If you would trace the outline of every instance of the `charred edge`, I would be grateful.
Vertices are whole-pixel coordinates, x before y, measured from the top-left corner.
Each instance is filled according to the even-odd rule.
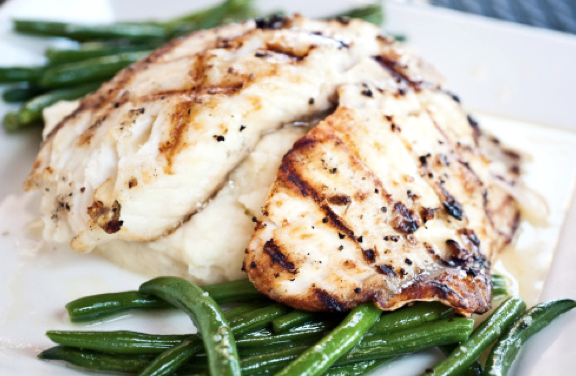
[[[103,229],[106,233],[111,234],[118,232],[121,228],[123,224],[123,221],[119,220],[121,210],[121,206],[118,201],[114,201],[111,207],[105,207],[102,201],[96,201],[87,209],[87,213],[96,224]]]
[[[335,196],[328,197],[327,201],[331,204],[340,206],[347,205],[351,202],[351,200],[350,196],[344,195],[333,195]]]
[[[438,184],[441,190],[444,197],[443,206],[447,213],[451,216],[460,221],[462,220],[463,213],[463,209],[460,203],[440,184]]]
[[[276,30],[284,28],[288,22],[288,18],[278,14],[275,14],[267,18],[256,18],[255,21],[257,29],[271,29]]]
[[[378,271],[381,275],[382,274],[390,276],[396,276],[396,273],[391,265],[377,265],[376,267],[377,273]]]
[[[292,274],[296,274],[295,266],[293,262],[289,262],[286,256],[281,251],[279,247],[275,244],[273,239],[266,242],[263,248],[264,252],[269,255],[272,260],[272,264],[277,263],[284,269]]]
[[[316,288],[314,291],[316,295],[320,301],[329,311],[336,312],[343,312],[347,311],[347,307],[345,303],[341,302],[335,298],[330,295],[329,293],[322,289]]]
[[[405,233],[414,233],[420,226],[420,222],[419,218],[415,215],[413,211],[407,208],[404,204],[398,202],[394,204],[394,212],[396,216],[393,222],[393,226],[397,231]]]
[[[451,295],[458,298],[456,299],[464,304],[463,299],[457,292],[445,284],[437,281],[430,281],[428,282],[435,290],[437,295],[442,299],[449,299]]]

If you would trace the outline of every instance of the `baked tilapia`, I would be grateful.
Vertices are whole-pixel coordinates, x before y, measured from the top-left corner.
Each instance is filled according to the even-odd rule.
[[[283,160],[249,245],[244,267],[250,279],[263,294],[297,308],[314,311],[347,311],[362,302],[373,300],[382,310],[393,310],[413,301],[437,301],[452,306],[458,314],[484,313],[492,306],[490,267],[494,255],[513,239],[519,220],[518,204],[502,185],[514,185],[519,175],[518,155],[505,150],[506,175],[495,175],[490,167],[491,159],[479,146],[481,134],[477,124],[462,111],[457,97],[444,90],[438,81],[424,79],[395,46],[374,56],[370,67],[371,79],[360,83],[342,85],[338,92],[338,109],[297,142]]]
[[[75,111],[60,122],[48,133],[25,185],[25,189],[38,189],[42,194],[42,209],[45,239],[69,243],[75,251],[85,252],[115,239],[139,242],[154,241],[174,231],[202,209],[224,184],[227,176],[248,154],[265,132],[272,131],[287,123],[315,116],[333,108],[336,89],[343,81],[354,79],[346,74],[379,50],[383,41],[377,39],[378,28],[357,20],[346,24],[335,21],[320,22],[297,17],[276,19],[271,22],[247,22],[199,32],[174,41],[154,52],[147,58],[124,70],[94,93],[83,99]]]

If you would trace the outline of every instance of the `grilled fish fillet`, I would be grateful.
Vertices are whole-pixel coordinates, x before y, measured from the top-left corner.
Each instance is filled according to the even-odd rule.
[[[451,306],[460,314],[484,313],[491,308],[492,289],[490,274],[491,259],[513,238],[519,219],[519,205],[502,185],[514,185],[518,177],[518,156],[510,152],[505,175],[496,175],[491,168],[492,162],[479,146],[481,135],[477,124],[462,111],[458,98],[443,90],[437,82],[425,79],[407,66],[403,55],[392,49],[374,57],[371,67],[371,79],[358,84],[345,84],[338,91],[339,105],[337,110],[297,142],[283,160],[249,245],[244,267],[250,279],[262,293],[296,308],[314,311],[347,311],[362,302],[373,300],[382,310],[393,310],[413,301],[438,301]]]
[[[313,21],[300,17],[265,22],[238,24],[199,32],[173,42],[123,71],[93,94],[83,99],[76,110],[56,125],[46,137],[25,186],[27,190],[38,189],[42,195],[43,234],[46,239],[70,244],[75,251],[86,252],[113,240],[151,242],[170,234],[197,213],[222,188],[228,175],[251,151],[265,132],[277,129],[284,124],[333,109],[336,89],[348,80],[359,79],[347,73],[391,42],[385,38],[377,38],[380,30],[364,22]]]

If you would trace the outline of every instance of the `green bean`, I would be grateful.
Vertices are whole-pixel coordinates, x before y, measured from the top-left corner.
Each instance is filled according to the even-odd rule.
[[[185,311],[195,323],[202,337],[208,359],[211,375],[231,376],[240,374],[240,367],[233,334],[230,327],[221,310],[212,297],[194,284],[181,278],[173,277],[158,277],[141,285],[139,291],[155,295],[169,302],[173,305]]]
[[[28,67],[0,67],[0,84],[6,83],[21,82],[35,82],[39,80],[45,70],[45,66],[30,66]]]
[[[393,312],[382,315],[380,319],[369,331],[369,333],[390,333],[410,328],[417,327],[426,323],[446,318],[453,315],[453,309],[440,303],[433,303],[419,302],[410,307],[403,308]]]
[[[484,372],[482,366],[478,360],[475,360],[472,364],[465,369],[459,376],[482,376],[483,372]],[[439,346],[440,350],[447,356],[451,354],[459,345],[459,343],[455,343],[457,344],[443,345]]]
[[[380,317],[381,311],[371,301],[360,305],[353,309],[339,325],[315,345],[305,352],[293,362],[287,366],[277,374],[278,376],[295,375],[308,375],[306,376],[320,375],[324,372],[345,353],[350,350]]]
[[[132,309],[145,308],[168,308],[173,306],[163,300],[153,296],[134,291],[94,295],[80,298],[65,305],[72,322],[82,322],[100,319]],[[216,284],[203,287],[203,290],[208,293],[215,301],[221,304],[257,300],[261,300],[266,297],[259,293],[247,279],[236,281]]]
[[[266,296],[257,291],[253,284],[247,279],[241,280],[226,282],[204,286],[201,288],[206,292],[208,292],[211,297],[220,304],[251,301],[257,300],[266,299]]]
[[[89,42],[81,44],[78,48],[67,49],[49,48],[45,50],[45,56],[53,63],[58,63],[60,64],[74,62],[99,57],[114,55],[126,52],[145,51],[161,46],[161,42],[150,42],[143,44],[138,44],[114,42]]]
[[[492,299],[493,301],[500,300],[508,296],[509,295],[507,290],[505,289],[507,288],[494,288],[492,294]]]
[[[281,316],[290,310],[288,307],[280,303],[276,303],[269,306],[254,310],[254,311],[245,313],[230,319],[230,326],[235,336],[237,336],[262,329],[270,323],[274,319]]]
[[[480,353],[497,338],[500,334],[525,308],[525,304],[521,299],[512,297],[503,302],[472,334],[468,339],[464,341],[445,359],[434,366],[431,370],[435,376],[455,376],[461,373],[476,360]],[[426,373],[421,376],[427,376]]]
[[[121,354],[143,355],[147,354],[152,355],[156,355],[161,353],[167,349],[171,348],[185,340],[197,338],[197,336],[192,334],[184,335],[158,335],[127,331],[100,332],[82,331],[49,331],[45,334],[54,342],[67,347],[74,347],[110,353]]]
[[[70,302],[65,306],[72,322],[84,322],[99,319],[128,310],[128,309],[141,308],[151,309],[156,308],[170,308],[172,305],[154,296],[147,294],[142,294],[136,291],[127,291],[125,292],[111,293],[88,296],[80,298]]]
[[[197,338],[182,341],[181,343],[165,351],[148,364],[145,368],[138,373],[139,376],[159,376],[170,375],[180,368],[181,366],[204,348],[202,340]]]
[[[165,38],[167,35],[167,29],[161,25],[150,23],[124,23],[93,25],[89,25],[47,21],[15,19],[13,25],[15,31],[21,33],[45,36],[50,36],[65,37],[69,39],[80,41],[108,39],[118,39],[139,40],[144,41],[157,38]]]
[[[191,334],[183,335],[162,335],[141,333],[129,331],[96,332],[86,331],[48,331],[46,334],[52,341],[64,346],[81,348],[85,349],[117,354],[151,354],[155,355],[160,354],[164,351],[171,348],[185,340],[199,339],[198,335]],[[254,303],[224,311],[224,316],[229,319],[254,310],[260,308],[265,303]]]
[[[6,131],[7,132],[11,133],[23,130],[27,128],[38,126],[42,123],[38,121],[31,122],[26,124],[19,121],[18,114],[17,112],[7,112],[3,119],[3,126]]]
[[[492,282],[494,287],[506,287],[507,283],[505,277],[501,275],[497,274],[492,274]]]
[[[18,112],[18,121],[24,125],[33,123],[42,120],[42,111],[47,107],[61,100],[74,100],[94,91],[100,86],[100,82],[95,84],[86,84],[72,88],[60,89],[51,91],[36,97],[33,99],[25,103],[23,107]]]
[[[262,302],[258,302],[250,303],[246,304],[232,308],[223,311],[224,315],[227,319],[231,319],[233,317],[237,316],[250,312],[268,305],[268,303],[264,301],[260,301]]]
[[[382,4],[379,0],[378,2],[355,8],[349,10],[326,18],[330,19],[353,18],[358,18],[363,20],[377,25],[381,25],[384,20],[384,16],[382,8]]]
[[[473,320],[458,317],[428,323],[416,328],[412,328],[397,332],[386,334],[368,334],[347,354],[340,359],[336,364],[342,365],[360,361],[375,359],[387,358],[397,355],[405,354],[436,346],[459,342],[467,339],[472,332],[474,323]]]
[[[367,374],[375,369],[384,365],[392,361],[395,358],[385,359],[371,360],[362,362],[354,363],[348,365],[330,368],[323,376],[358,376]]]
[[[113,55],[94,58],[81,61],[64,64],[46,70],[39,81],[42,86],[49,87],[54,87],[69,86],[91,81],[108,79],[114,76],[120,70],[146,57],[151,51],[142,51],[138,52],[129,52]]]
[[[273,328],[275,332],[280,333],[285,331],[289,329],[300,325],[315,318],[317,314],[300,310],[295,310],[291,312],[272,321]]]
[[[23,102],[31,99],[45,92],[47,90],[42,88],[35,85],[28,85],[22,86],[12,87],[4,91],[2,95],[3,100],[8,103]]]
[[[303,340],[291,341],[277,343],[273,343],[265,346],[251,347],[238,348],[238,352],[241,357],[245,357],[268,354],[277,352],[285,349],[297,347],[309,347],[318,341],[322,337],[320,336],[317,337]]]
[[[87,351],[74,348],[60,346],[56,346],[48,349],[39,354],[38,358],[46,360],[62,360],[77,366],[92,370],[114,372],[137,373],[149,363],[151,358],[148,356],[124,355],[123,356]]]
[[[557,300],[541,303],[533,307],[522,315],[516,318],[514,322],[509,326],[505,330],[495,344],[486,362],[485,375],[497,375],[506,376],[508,371],[521,347],[531,336],[537,333],[553,321],[558,316],[576,307],[575,300],[565,299],[563,300]]]
[[[276,334],[268,329],[264,329],[238,337],[236,341],[238,347],[255,347],[264,346],[272,344],[290,341],[300,341],[310,339],[319,339],[325,331],[331,329],[336,326],[336,323],[331,321],[320,321],[316,322],[308,323],[300,327],[293,328],[283,333]]]
[[[275,371],[285,366],[288,362],[297,358],[310,347],[305,346],[288,348],[272,353],[252,356],[242,359],[241,364],[243,373],[250,373],[265,368],[270,369]],[[293,373],[289,375],[296,375]]]

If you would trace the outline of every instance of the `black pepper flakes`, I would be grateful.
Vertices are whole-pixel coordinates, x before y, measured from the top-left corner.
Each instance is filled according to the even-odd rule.
[[[331,171],[330,172],[333,174],[335,174],[337,172],[337,168],[333,168],[329,170]]]
[[[323,218],[322,221],[322,223],[328,223],[329,219],[328,221],[328,218]]]
[[[381,209],[385,214],[387,211],[387,207],[382,207]]]
[[[242,132],[246,127],[247,126],[241,125],[240,128],[240,132]]]
[[[375,190],[376,195],[377,194],[379,194],[379,190],[377,187]]]
[[[355,288],[354,291],[356,293],[361,293],[361,288]]]
[[[315,102],[314,98],[312,97],[308,99],[310,100],[308,101],[309,105],[313,105]]]
[[[256,264],[253,260],[250,264],[251,268],[256,268],[257,265]]]
[[[359,236],[357,239],[358,242],[362,243],[363,241],[363,236]]]
[[[406,257],[405,262],[407,265],[411,265],[413,264],[412,260],[411,260],[407,258]]]
[[[391,241],[396,242],[398,241],[398,237],[396,236],[391,236],[390,239]]]
[[[340,251],[343,250],[344,247],[342,246],[344,245],[340,245],[338,248]]]
[[[362,90],[361,93],[363,95],[369,97],[373,97],[373,94],[371,90],[367,89],[366,90]]]
[[[213,136],[218,142],[222,142],[226,140],[225,139],[224,136],[220,135],[215,135]]]
[[[83,192],[81,193],[85,192],[85,187],[81,187],[80,190],[80,192]]]
[[[257,219],[254,215],[252,218],[252,222],[256,222],[257,220]]]
[[[144,114],[145,112],[145,108],[141,108],[140,113],[140,114]]]
[[[339,233],[338,234],[340,239],[343,239],[347,236],[345,234]]]

